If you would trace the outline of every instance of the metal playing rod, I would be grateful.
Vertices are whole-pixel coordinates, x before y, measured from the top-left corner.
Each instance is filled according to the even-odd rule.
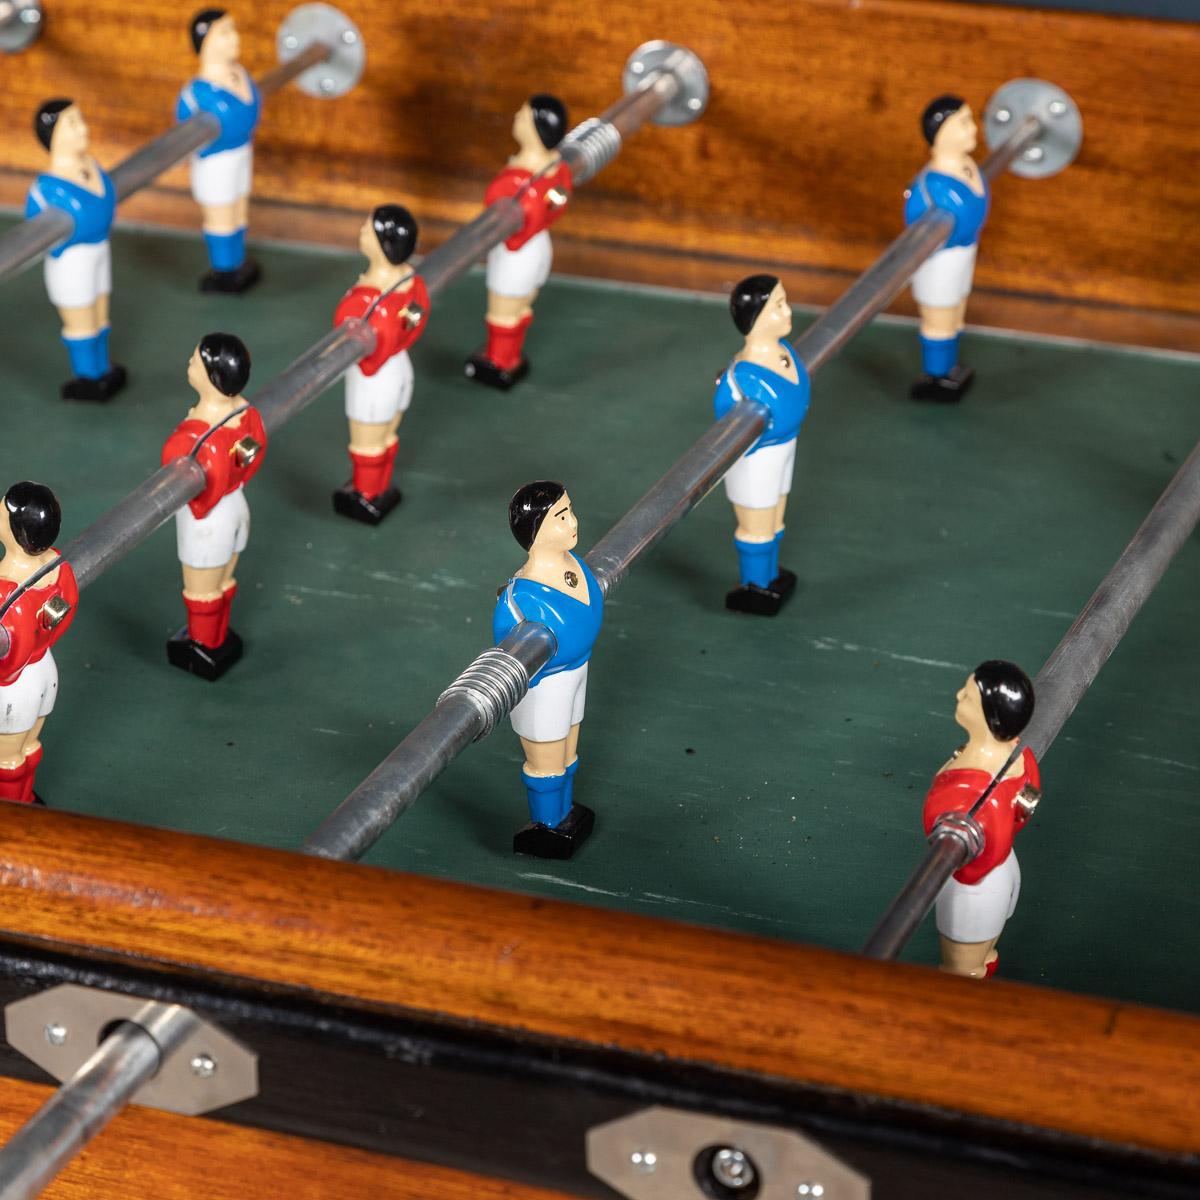
[[[118,1115],[136,1093],[157,1074],[163,1062],[198,1023],[196,1017],[185,1008],[150,1003],[133,1021],[119,1023],[70,1080],[61,1086],[0,1151],[0,1200],[27,1200],[38,1195],[76,1155]]]
[[[440,698],[436,707],[371,775],[335,809],[301,847],[304,852],[333,859],[360,858],[467,745],[485,735],[527,693],[529,680],[552,655],[552,648],[520,664],[526,673],[511,693],[479,686],[480,665],[508,647],[504,644],[477,657]],[[708,492],[762,433],[768,414],[764,405],[744,399],[710,427],[641,500],[585,556],[605,594],[623,579],[632,564],[670,531]],[[794,345],[811,373],[896,295],[916,269],[948,239],[954,219],[935,210],[909,228]],[[982,166],[990,178],[1000,173],[1039,135],[1041,122],[1028,116]],[[634,108],[655,103],[644,91],[625,97],[629,109],[617,120],[645,120]],[[513,632],[526,637],[545,628],[526,621]],[[477,709],[464,709],[464,695],[471,695]],[[493,205],[477,220],[481,223],[499,206]],[[421,272],[431,288],[427,259]],[[460,231],[466,242],[470,225]]]
[[[1199,443],[1173,478],[1108,574],[1035,678],[1036,710],[1022,740],[1041,760],[1162,577],[1172,559],[1200,521],[1200,447]],[[977,840],[937,827],[930,836],[930,847],[863,947],[863,954],[878,959],[896,958],[932,907],[948,878],[982,850],[982,830]]]
[[[220,123],[212,113],[198,112],[152,141],[114,167],[110,175],[118,201],[124,200],[191,154],[203,148],[220,134]],[[24,221],[0,237],[0,280],[35,262],[60,241],[71,235],[75,224],[69,214],[61,208],[48,208],[36,216]],[[274,94],[304,71],[327,60],[334,50],[325,42],[314,42],[294,58],[276,67],[256,82],[263,98]]]

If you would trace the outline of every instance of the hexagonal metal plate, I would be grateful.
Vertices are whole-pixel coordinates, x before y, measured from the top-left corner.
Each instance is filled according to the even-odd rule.
[[[1042,132],[1008,167],[1016,175],[1029,178],[1044,178],[1058,173],[1074,161],[1082,144],[1083,128],[1080,111],[1068,93],[1056,85],[1040,79],[1023,78],[1007,82],[998,89],[989,102],[984,117],[984,129],[988,144],[994,149],[1005,140],[1026,116],[1033,115],[1042,122]]]
[[[148,1004],[164,1009],[173,1008],[139,998],[66,983],[8,1005],[5,1010],[6,1037],[10,1045],[61,1082],[70,1079],[98,1047],[110,1026],[145,1012]],[[196,1026],[162,1064],[157,1075],[134,1095],[132,1103],[186,1115],[200,1115],[258,1095],[257,1055],[211,1023],[199,1018]],[[197,1072],[192,1066],[195,1060],[205,1062],[205,1071]]]
[[[653,122],[660,125],[675,126],[691,123],[704,113],[709,97],[709,79],[703,63],[695,53],[685,47],[667,41],[655,40],[640,45],[627,61],[622,78],[623,91],[627,94],[633,92],[655,71],[670,70],[678,79],[680,87],[673,99],[654,116]]]
[[[745,1179],[744,1192],[758,1200],[795,1200],[799,1197],[812,1197],[816,1200],[870,1200],[870,1180],[845,1165],[809,1137],[792,1130],[655,1106],[594,1128],[587,1133],[587,1166],[591,1173],[629,1200],[706,1200],[710,1195],[727,1193],[702,1188],[697,1171],[703,1176],[714,1149],[737,1151],[750,1163],[753,1176]]]
[[[8,0],[0,5],[0,52],[14,53],[25,49],[39,38],[43,29],[44,17],[40,0]]]
[[[314,41],[320,40],[334,48],[329,59],[301,73],[295,80],[295,85],[308,94],[321,98],[335,98],[348,92],[359,82],[365,67],[365,44],[361,32],[351,19],[332,5],[321,3],[302,4],[290,12],[280,26],[277,36],[277,57],[281,63],[289,61]]]

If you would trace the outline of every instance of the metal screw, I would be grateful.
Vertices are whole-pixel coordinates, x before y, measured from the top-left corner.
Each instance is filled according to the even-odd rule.
[[[217,1070],[217,1063],[209,1054],[199,1054],[192,1058],[190,1065],[190,1069],[195,1076],[206,1079],[214,1076]]]
[[[800,1197],[820,1197],[824,1196],[825,1192],[823,1185],[817,1182],[806,1182],[799,1185],[797,1189],[797,1195]]]
[[[995,112],[994,117],[995,121],[999,124],[1006,124],[1010,122],[1012,118],[1012,114],[1010,110],[1006,108],[1000,108]]]
[[[644,74],[645,68],[645,63],[639,60],[632,63],[630,68],[632,73],[636,75]]]
[[[702,100],[698,97],[693,97],[688,100],[687,105],[690,110],[695,111],[699,111],[702,105]]]
[[[56,1047],[60,1047],[64,1045],[68,1038],[68,1029],[60,1023],[53,1022],[46,1025],[44,1030],[46,1039],[49,1044]]]
[[[28,25],[35,25],[39,24],[42,18],[41,12],[35,8],[28,8],[23,10],[20,15],[21,21]]]
[[[740,1150],[733,1148],[722,1148],[717,1151],[713,1158],[710,1169],[717,1182],[730,1189],[743,1189],[750,1186],[755,1180],[756,1174],[752,1161]]]
[[[320,81],[320,90],[326,94],[330,94],[334,92],[336,88],[336,83],[334,79],[330,77],[323,77]]]
[[[356,31],[352,29],[344,29],[341,35],[341,41],[347,45],[354,45],[358,40],[358,35]]]
[[[657,1157],[654,1152],[638,1150],[633,1152],[630,1157],[630,1161],[635,1170],[647,1174],[654,1172],[657,1165]]]
[[[288,50],[293,50],[298,48],[299,42],[298,38],[294,35],[288,34],[283,39],[283,47]]]
[[[1023,158],[1027,161],[1033,163],[1042,161],[1045,156],[1043,148],[1039,146],[1033,146],[1024,151]]]
[[[1068,108],[1066,102],[1060,99],[1054,99],[1048,106],[1048,111],[1051,116],[1058,117],[1066,115]]]

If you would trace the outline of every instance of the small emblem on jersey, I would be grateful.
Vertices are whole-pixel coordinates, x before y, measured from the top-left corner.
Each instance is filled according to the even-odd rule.
[[[569,587],[576,588],[579,583],[579,577],[577,573],[572,570],[568,570],[564,572],[564,578]]]

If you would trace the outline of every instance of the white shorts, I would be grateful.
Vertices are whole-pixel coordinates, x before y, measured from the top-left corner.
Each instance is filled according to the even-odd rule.
[[[793,478],[796,448],[796,438],[785,443],[763,447],[738,459],[724,477],[726,493],[731,503],[745,508],[760,509],[773,508],[782,497],[790,493]]]
[[[406,412],[410,405],[413,391],[414,373],[408,352],[402,351],[386,360],[375,374],[366,377],[356,363],[347,372],[345,389],[346,415],[350,420],[370,424],[387,424],[399,413]]]
[[[1015,911],[1020,889],[1020,871],[1015,852],[1011,851],[1005,859],[976,884],[964,884],[952,878],[945,885],[936,902],[936,923],[939,933],[955,942],[979,943],[996,939],[1002,932],[1006,922]]]
[[[501,296],[522,297],[537,291],[546,283],[551,269],[553,253],[549,231],[543,230],[535,235],[517,251],[509,251],[502,242],[490,251],[487,258],[486,285],[488,290]]]
[[[58,672],[52,653],[48,651],[40,661],[26,666],[15,683],[0,687],[0,735],[23,733],[33,727],[39,718],[47,717],[53,711],[58,689]]]
[[[99,296],[111,294],[112,286],[110,242],[106,240],[96,243],[69,246],[58,258],[47,256],[44,261],[44,279],[49,299],[56,308],[74,308],[92,306]]]
[[[972,246],[946,248],[936,251],[914,274],[911,285],[914,298],[918,305],[939,308],[954,307],[968,297],[971,291],[978,246]]]
[[[187,504],[176,513],[177,546],[179,560],[183,565],[199,569],[223,566],[237,553],[241,553],[247,546],[250,527],[250,513],[243,491],[241,487],[223,497],[205,518],[195,518]]]
[[[243,146],[203,157],[196,155],[190,160],[191,188],[194,199],[202,206],[217,206],[230,204],[251,193],[253,168],[253,149],[250,143]]]
[[[511,716],[512,727],[519,737],[536,742],[551,742],[566,739],[572,726],[580,723],[584,717],[588,664],[547,676],[534,684],[523,699],[512,709]]]

